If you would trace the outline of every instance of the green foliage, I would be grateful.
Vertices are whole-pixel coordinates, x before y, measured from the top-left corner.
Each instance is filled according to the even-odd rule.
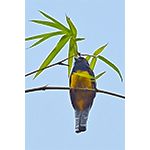
[[[93,57],[90,64],[90,68],[93,70],[97,61],[97,58],[95,57]]]
[[[70,34],[70,30],[59,22],[50,16],[41,11],[38,11],[45,16],[45,17],[49,19],[55,23],[55,26],[56,24],[58,28],[59,26],[59,29],[67,33],[68,34]]]
[[[68,24],[70,28],[70,30],[72,34],[72,35],[75,39],[77,35],[77,30],[71,21],[70,18],[67,17],[67,15],[66,15],[66,19]]]
[[[102,56],[98,55],[100,56],[97,57],[108,65],[118,73],[121,79],[122,82],[123,80],[123,79],[119,70],[114,64]]]
[[[85,40],[85,38],[76,38],[75,40],[77,41],[75,42]]]
[[[77,30],[76,28],[70,19],[66,16],[66,19],[70,29],[69,29],[62,24],[58,21],[52,17],[41,11],[38,11],[45,17],[51,21],[32,20],[30,21],[32,22],[54,28],[60,30],[57,32],[55,32],[38,35],[26,38],[25,40],[27,41],[37,39],[41,39],[39,40],[29,47],[30,48],[31,48],[38,45],[44,41],[50,38],[51,37],[59,35],[63,35],[64,34],[56,46],[44,61],[40,67],[39,69],[41,69],[47,67],[55,57],[66,44],[69,40],[70,39],[69,49],[69,53],[68,55],[69,57],[75,55],[77,58],[77,43],[75,42],[80,41],[85,39],[83,38],[76,38],[77,36]],[[73,58],[70,58],[68,61],[68,66],[69,64],[68,71],[68,75],[70,75],[70,73],[72,65]],[[40,73],[44,70],[39,70],[34,77],[34,80]]]
[[[81,73],[73,73],[79,76],[88,78],[96,80],[100,77],[105,73],[107,72],[105,71],[99,74],[94,78],[93,76]]]
[[[61,35],[63,35],[62,36],[59,41],[55,47],[50,53],[48,56],[43,62],[39,68],[40,70],[36,74],[34,77],[34,79],[43,71],[42,69],[48,66],[52,61],[55,57],[61,50],[66,44],[69,40],[69,46],[68,57],[70,57],[68,60],[68,75],[69,77],[70,73],[72,67],[73,59],[72,55],[73,56],[77,57],[78,53],[79,55],[77,43],[79,41],[85,40],[85,38],[77,38],[77,30],[76,28],[68,16],[66,14],[66,20],[69,26],[69,28],[68,28],[52,17],[41,11],[39,11],[43,16],[50,20],[51,21],[32,20],[30,21],[32,22],[54,28],[58,30],[57,32],[45,33],[46,34],[36,35],[31,37],[25,38],[25,41],[36,40],[34,39],[39,39],[38,41],[31,45],[28,49],[36,46],[48,39],[54,36]],[[85,58],[88,62],[92,56],[93,57],[90,63],[90,67],[93,71],[94,70],[97,60],[97,58],[101,60],[108,65],[119,74],[122,82],[123,80],[123,79],[119,70],[114,64],[105,58],[103,56],[99,55],[104,49],[108,44],[105,44],[105,45],[101,47],[94,51],[93,55],[89,55]],[[96,76],[95,78],[89,75],[84,74],[80,73],[73,73],[80,76],[89,78],[94,80],[99,78],[100,77],[104,74],[105,74],[105,71]]]
[[[104,74],[107,72],[105,71],[99,74],[95,77],[96,80]]]
[[[95,57],[93,57],[90,63],[90,67],[93,71],[95,66],[95,65],[97,61],[97,57],[98,58],[108,65],[118,73],[121,79],[122,82],[123,80],[123,79],[119,70],[114,64],[102,56],[99,55],[104,49],[108,44],[108,43],[103,46],[97,49],[93,54],[93,56],[97,56]],[[92,56],[87,56],[86,59],[87,60],[89,61]],[[102,76],[104,74],[103,72]]]
[[[40,67],[39,69],[41,69],[47,67],[54,58],[60,51],[65,45],[68,41],[70,37],[68,35],[64,35],[60,40],[56,46],[53,50],[44,61]],[[41,71],[38,71],[34,77],[34,80],[40,73],[44,70],[39,70]]]
[[[30,48],[31,48],[41,43],[47,39],[51,37],[64,34],[62,31],[57,31],[59,32],[55,32],[44,34],[31,37],[25,39],[26,41],[35,39],[40,38],[41,38],[41,39],[29,47]]]
[[[69,50],[68,57],[72,57],[69,59],[68,60],[68,66],[69,64],[68,69],[68,75],[69,77],[70,73],[72,67],[73,57],[70,56],[73,56],[75,53],[75,48],[73,39],[71,37],[69,44]]]
[[[108,44],[105,45],[97,49],[93,54],[93,56],[96,56],[101,53]],[[90,67],[93,71],[95,66],[95,65],[97,61],[97,58],[95,57],[93,57],[91,63],[90,62]],[[91,56],[87,56],[86,59],[88,62],[90,60]]]
[[[81,73],[73,73],[79,76],[88,78],[93,79],[95,78],[93,76]]]

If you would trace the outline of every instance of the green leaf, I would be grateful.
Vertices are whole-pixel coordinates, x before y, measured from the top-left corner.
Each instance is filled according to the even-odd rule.
[[[53,50],[44,61],[40,67],[39,69],[41,69],[47,67],[55,57],[65,45],[68,41],[70,37],[71,36],[65,35],[63,37],[62,36],[60,40],[54,49]],[[40,73],[44,70],[39,70],[41,71],[38,71],[34,77],[34,80]]]
[[[72,43],[73,41],[72,45],[73,43],[75,57],[77,57],[78,53],[77,55],[77,48],[78,50],[77,44],[74,38],[72,36]]]
[[[93,79],[95,78],[93,76],[81,73],[73,73],[79,76],[88,78]]]
[[[30,48],[31,48],[39,44],[49,38],[53,36],[65,34],[61,31],[58,32],[54,32],[46,34],[43,34],[43,38],[38,41],[29,47]],[[36,37],[36,38],[40,36],[41,35],[37,36],[34,36],[34,38],[33,37],[27,38],[31,40],[32,39],[34,39]],[[27,47],[27,49],[28,49],[28,48]]]
[[[58,21],[53,18],[45,13],[41,11],[38,11],[47,18],[51,20],[56,24],[58,25],[60,29],[67,32],[68,33],[70,33],[70,30]]]
[[[70,57],[74,55],[75,55],[76,58],[77,56],[77,51],[76,53],[77,45],[77,44],[73,37],[71,37],[69,45],[69,50],[68,57]],[[72,67],[73,57],[69,59],[68,60],[68,66],[69,64],[68,69],[68,77],[70,75],[71,67]]]
[[[47,34],[43,34],[30,37],[26,38],[25,37],[25,41],[27,41],[37,39],[42,38],[48,35],[49,34],[51,33],[45,33]]]
[[[68,57],[71,57],[71,58],[68,59],[68,66],[69,64],[68,69],[68,75],[69,77],[70,73],[72,67],[73,57],[70,56],[73,56],[74,54],[75,49],[73,39],[71,37],[69,45],[69,50]]]
[[[32,22],[44,25],[55,28],[61,30],[63,29],[59,26],[59,25],[52,22],[45,21],[35,20],[29,20]],[[62,32],[68,34],[68,32],[64,31]]]
[[[43,38],[39,40],[35,43],[29,47],[27,49],[31,48],[41,43],[50,37],[43,37]]]
[[[122,82],[123,80],[123,79],[119,70],[115,65],[105,58],[104,57],[99,55],[98,57],[97,55],[97,57],[108,65],[118,73],[121,79]]]
[[[95,82],[95,80],[99,78],[100,77],[105,73],[107,72],[105,71],[99,74],[94,78],[93,76],[85,74],[79,73],[73,73],[82,77],[91,78],[89,79],[94,79],[94,81],[93,81],[91,82]]]
[[[76,38],[75,40],[76,42],[79,41],[85,40],[85,38]]]
[[[107,42],[107,44],[101,47],[94,52],[93,55],[96,56],[101,53],[108,44]]]
[[[96,56],[101,53],[108,44],[107,42],[107,44],[97,49],[93,54],[95,56]],[[92,59],[91,64],[92,62],[91,67],[94,69],[93,67],[95,66],[95,64],[93,63],[97,63],[93,61],[96,61],[96,59]],[[91,57],[92,56],[87,56],[86,59],[88,62],[89,60]],[[93,58],[94,58],[94,57],[93,56]],[[93,66],[93,65],[94,65],[94,66]]]
[[[76,41],[72,40],[74,41],[74,53],[76,58],[78,54],[77,53],[78,48],[77,45]]]
[[[97,60],[97,58],[96,57],[93,57],[91,63],[90,62],[90,67],[93,71]]]
[[[103,74],[107,72],[105,71],[101,73],[96,76],[95,79],[97,79],[103,75]]]
[[[89,59],[92,57],[90,56],[86,56],[86,60],[89,61]]]
[[[74,38],[76,38],[77,34],[77,30],[74,25],[70,19],[70,18],[67,17],[67,15],[66,15],[66,19],[71,31]]]

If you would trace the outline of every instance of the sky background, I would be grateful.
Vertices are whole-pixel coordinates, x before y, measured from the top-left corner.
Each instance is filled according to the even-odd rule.
[[[77,135],[74,131],[74,111],[70,103],[69,95],[69,91],[57,91],[51,90],[43,92],[43,91],[25,94],[25,142],[26,150],[94,150],[125,150],[125,100],[119,98],[98,93],[96,97],[88,119],[87,131]],[[41,10],[66,25],[65,14],[67,14],[71,19],[77,28],[78,32],[78,37],[85,37],[85,41],[78,42],[79,51],[82,53],[86,53],[91,54],[98,48],[109,42],[109,44],[101,54],[115,64],[121,71],[124,80],[122,83],[117,73],[108,66],[99,60],[94,70],[96,75],[102,71],[106,71],[106,74],[101,78],[97,80],[97,85],[98,89],[102,89],[120,94],[125,96],[125,3],[123,0],[119,1],[115,0],[99,1],[65,1],[37,0],[39,1],[31,0],[25,0],[25,37],[27,37],[43,33],[55,31],[55,29],[29,22],[30,19],[44,20],[48,20],[37,11]],[[34,81],[33,79],[34,75],[25,78],[25,89],[43,86],[49,83],[49,86],[68,86],[67,67],[63,66],[56,66],[42,72]],[[25,74],[39,68],[40,65],[57,43],[60,37],[54,37],[31,49],[25,51]],[[67,57],[68,53],[68,43],[53,61],[53,63]],[[34,41],[26,42],[25,48],[29,47]]]

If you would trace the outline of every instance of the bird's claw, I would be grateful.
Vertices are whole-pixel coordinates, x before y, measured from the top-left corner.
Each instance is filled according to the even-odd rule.
[[[86,87],[85,90],[86,91],[89,89]]]

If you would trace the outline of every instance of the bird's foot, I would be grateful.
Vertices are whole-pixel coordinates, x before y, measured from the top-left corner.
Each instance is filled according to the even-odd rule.
[[[86,93],[88,90],[87,86],[85,89]]]

